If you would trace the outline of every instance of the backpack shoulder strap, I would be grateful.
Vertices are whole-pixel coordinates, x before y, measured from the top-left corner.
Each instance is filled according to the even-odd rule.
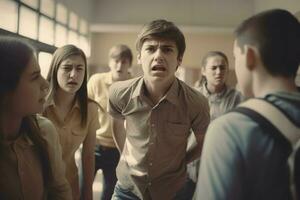
[[[290,188],[293,199],[300,199],[300,187],[299,176],[300,174],[298,162],[300,158],[299,152],[300,140],[300,128],[293,124],[283,112],[278,108],[269,102],[263,99],[250,99],[243,103],[238,106],[234,111],[242,113],[246,115],[258,123],[263,128],[268,132],[272,133],[274,137],[280,138],[282,139],[277,141],[285,142],[282,144],[291,145],[293,150],[290,155],[288,159],[289,168],[290,172]]]
[[[251,99],[237,106],[243,108],[248,108],[258,113],[268,120],[273,126],[277,128],[284,137],[294,146],[300,138],[300,128],[295,125],[289,120],[285,114],[272,104],[265,100],[261,99]]]

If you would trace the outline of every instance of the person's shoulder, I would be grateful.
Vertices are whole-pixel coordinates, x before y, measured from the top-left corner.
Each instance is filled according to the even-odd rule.
[[[40,130],[40,134],[44,139],[48,140],[52,140],[57,137],[57,131],[52,121],[45,117],[39,114],[36,115],[36,121],[37,119],[38,126]]]
[[[193,96],[201,98],[205,98],[201,92],[198,92],[200,91],[196,88],[192,87],[188,85],[184,82],[178,79],[180,87],[181,87],[183,92],[191,96]]]
[[[111,85],[109,90],[112,91],[124,91],[134,88],[136,85],[137,87],[138,82],[141,81],[142,77],[136,77],[138,78],[127,79],[129,80],[119,81],[115,82]]]
[[[179,79],[179,84],[184,97],[185,97],[187,101],[191,104],[192,107],[196,105],[199,105],[199,103],[204,104],[208,104],[207,102],[207,98],[200,92],[196,89],[187,85],[187,84],[180,80]]]
[[[241,92],[236,89],[237,88],[229,87],[227,85],[227,90],[225,96],[225,98],[229,99],[231,101],[235,102],[235,104],[238,104],[243,101],[247,99],[243,96]]]
[[[88,101],[88,109],[91,110],[96,110],[101,107],[100,106],[100,105],[95,101],[89,98]]]
[[[108,75],[109,77],[109,72],[104,72],[102,73],[96,73],[90,76],[92,77],[89,78],[89,82],[92,82],[103,81],[103,79],[107,77]]]
[[[251,137],[255,137],[255,135],[259,134],[263,131],[262,130],[258,123],[246,115],[233,110],[213,120],[209,126],[208,133],[214,135],[216,135],[216,137],[226,137],[239,139],[241,141],[245,140],[247,138]]]

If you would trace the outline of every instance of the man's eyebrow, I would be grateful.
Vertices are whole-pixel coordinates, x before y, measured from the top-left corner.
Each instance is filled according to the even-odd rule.
[[[175,48],[175,45],[169,44],[164,44],[160,46],[166,47],[170,47]]]

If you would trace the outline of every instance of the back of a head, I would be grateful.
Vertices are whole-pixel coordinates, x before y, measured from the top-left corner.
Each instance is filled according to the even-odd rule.
[[[0,93],[1,97],[9,92],[14,90],[17,86],[23,72],[34,55],[34,49],[27,43],[17,38],[4,36],[0,36],[0,48],[1,62],[0,85]]]
[[[251,45],[256,46],[260,54],[261,59],[264,66],[269,73],[274,76],[291,77],[295,77],[300,61],[300,25],[297,19],[292,14],[287,11],[279,9],[275,9],[259,13],[247,19],[241,23],[235,31],[237,44],[241,47],[242,51],[244,50],[244,45]]]
[[[178,56],[182,58],[186,47],[185,40],[183,33],[181,32],[177,26],[175,26],[173,22],[168,21],[161,19],[157,20],[152,21],[144,26],[137,38],[136,43],[136,48],[139,53],[145,40],[154,38],[159,39],[170,40],[175,42],[178,49]]]
[[[109,58],[118,59],[128,59],[131,65],[132,63],[133,57],[131,49],[126,45],[122,44],[119,44],[114,46],[110,49],[109,54]]]

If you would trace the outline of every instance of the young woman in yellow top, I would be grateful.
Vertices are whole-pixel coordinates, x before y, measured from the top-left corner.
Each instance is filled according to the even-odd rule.
[[[73,45],[66,45],[56,50],[52,60],[49,73],[47,78],[50,83],[50,89],[43,115],[50,119],[54,124],[58,131],[62,148],[63,158],[66,164],[66,176],[72,188],[73,196],[74,200],[81,198],[85,200],[92,200],[92,187],[94,176],[94,157],[95,137],[96,131],[99,127],[98,116],[98,110],[100,107],[94,102],[88,99],[87,92],[87,66],[86,57],[82,50]],[[74,159],[75,152],[80,146],[82,144],[82,162],[83,178],[82,189],[80,192],[78,170]]]
[[[0,199],[14,199],[35,200],[48,199],[71,200],[71,189],[65,177],[65,168],[60,147],[58,135],[52,123],[48,120],[40,116],[35,114],[42,111],[47,91],[49,85],[40,73],[40,68],[34,55],[34,49],[25,42],[15,38],[0,36],[0,43],[1,66],[0,81],[0,182]]]

